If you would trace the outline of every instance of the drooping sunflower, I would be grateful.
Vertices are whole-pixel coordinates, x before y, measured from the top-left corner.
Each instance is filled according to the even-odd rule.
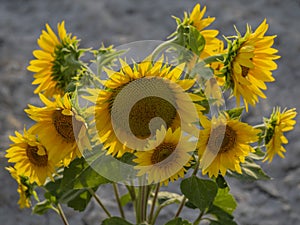
[[[162,119],[166,123],[166,127],[174,130],[179,127],[188,132],[196,132],[197,129],[191,124],[198,119],[198,112],[205,109],[202,106],[194,104],[193,101],[201,101],[203,98],[191,93],[185,92],[195,84],[195,80],[189,79],[182,79],[184,65],[180,65],[176,67],[169,66],[160,61],[153,63],[146,59],[140,63],[131,66],[121,59],[122,69],[118,72],[106,69],[108,76],[108,80],[104,83],[105,89],[90,89],[88,94],[92,95],[85,98],[96,104],[93,109],[96,131],[93,140],[103,144],[104,149],[107,149],[107,154],[120,157],[126,152],[131,152],[139,148],[144,148],[148,138],[151,138],[155,134],[155,130],[160,128]]]
[[[28,187],[22,183],[20,175],[18,174],[16,169],[13,167],[6,167],[6,171],[7,169],[11,175],[16,181],[18,183],[18,187],[17,192],[18,192],[20,197],[18,203],[21,209],[24,208],[29,208],[31,205],[30,196],[28,192]]]
[[[236,98],[238,106],[240,103],[240,99],[242,96],[247,112],[248,110],[248,104],[254,106],[259,101],[258,98],[267,98],[266,97],[262,90],[268,89],[265,83],[274,81],[271,70],[272,71],[277,69],[277,64],[273,61],[281,57],[276,54],[278,51],[272,47],[276,35],[272,36],[264,36],[268,29],[268,25],[265,19],[253,33],[251,28],[248,24],[246,33],[243,37],[238,33],[238,38],[228,45],[228,55],[225,61],[226,75],[226,82],[233,90],[233,94]]]
[[[205,29],[209,26],[214,22],[215,18],[216,17],[211,17],[203,18],[206,11],[206,6],[203,7],[202,10],[200,4],[197,4],[193,9],[189,17],[188,23],[196,28],[204,38],[205,40],[205,46],[200,56],[202,59],[219,53],[223,51],[223,42],[216,37],[219,33],[219,31],[217,30],[211,30]]]
[[[70,101],[69,94],[66,94],[62,97],[56,96],[54,102],[47,99],[44,95],[40,94],[40,99],[45,105],[45,107],[37,107],[30,105],[25,111],[29,116],[32,119],[37,122],[32,128],[32,132],[38,135],[39,138],[46,147],[48,151],[48,158],[58,164],[62,159],[66,167],[76,156],[81,158],[82,154],[81,152],[85,149],[90,149],[89,139],[86,135],[87,128],[83,118],[79,115],[77,113],[72,106]]]
[[[267,161],[272,162],[273,159],[276,154],[280,156],[281,158],[285,158],[283,153],[287,150],[281,145],[289,143],[286,137],[284,136],[284,132],[290,131],[290,130],[294,129],[294,125],[296,124],[295,116],[296,118],[297,113],[295,108],[287,110],[285,108],[281,113],[281,109],[278,107],[274,109],[269,119],[265,119],[265,123],[267,130],[265,139],[266,151],[266,156],[264,160],[262,161]]]
[[[200,118],[201,124],[204,129],[200,131],[198,147],[198,152],[200,159],[200,166],[204,175],[208,173],[209,177],[217,177],[220,172],[224,177],[228,169],[239,173],[243,173],[239,164],[244,162],[247,155],[254,150],[249,144],[258,140],[258,136],[259,130],[255,129],[251,126],[236,119],[231,119],[227,113],[218,117],[213,117],[211,121],[205,117]]]
[[[140,176],[147,174],[148,176],[148,183],[159,183],[163,184],[168,185],[169,181],[174,181],[181,177],[182,179],[186,171],[186,167],[190,166],[191,154],[195,149],[196,145],[192,142],[188,140],[190,138],[181,136],[180,127],[173,132],[171,128],[166,131],[164,127],[160,128],[162,129],[156,131],[156,140],[151,140],[147,146],[145,151],[139,151],[135,153],[136,158],[133,160],[136,164],[135,169],[139,170],[137,175]]]
[[[58,36],[56,35],[48,24],[46,24],[46,30],[43,30],[37,42],[41,50],[34,50],[33,55],[37,58],[30,61],[30,64],[27,69],[30,71],[35,73],[34,76],[35,79],[32,84],[39,85],[34,92],[35,94],[39,93],[43,93],[46,97],[51,97],[56,94],[63,95],[67,86],[75,75],[80,67],[79,59],[82,52],[78,50],[78,41],[76,37],[71,34],[67,34],[64,21],[63,21],[57,25],[58,32]]]
[[[18,132],[14,132],[16,136],[9,136],[10,139],[13,143],[7,151],[6,158],[8,158],[8,162],[15,163],[15,167],[17,174],[29,177],[30,182],[33,183],[35,182],[39,185],[43,185],[47,177],[51,178],[53,173],[55,172],[55,163],[49,159],[48,155],[48,151],[42,143],[38,140],[36,135],[32,133],[32,127],[28,131],[24,128],[23,135]]]

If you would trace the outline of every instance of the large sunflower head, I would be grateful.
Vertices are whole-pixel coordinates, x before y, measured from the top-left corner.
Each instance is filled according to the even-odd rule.
[[[10,139],[13,143],[7,151],[6,157],[8,158],[8,162],[15,163],[15,168],[18,174],[29,177],[30,182],[33,183],[35,182],[39,185],[43,185],[47,177],[51,177],[55,170],[55,163],[49,159],[48,154],[48,149],[37,139],[36,135],[32,134],[32,129],[27,130],[25,128],[23,135],[18,132],[14,132],[16,136],[10,136]]]
[[[258,141],[258,136],[259,130],[255,129],[249,125],[236,119],[231,119],[227,114],[217,117],[213,117],[211,121],[204,117],[200,119],[203,128],[200,132],[198,147],[198,152],[200,159],[200,165],[202,169],[202,173],[204,174],[208,173],[209,177],[217,177],[220,172],[224,177],[228,169],[242,174],[240,163],[244,162],[245,158],[250,152],[255,150],[248,144]]]
[[[162,128],[156,132],[156,140],[150,140],[147,148],[143,151],[139,151],[135,153],[136,158],[133,160],[136,164],[135,169],[139,170],[137,176],[148,175],[148,183],[159,183],[167,185],[169,181],[174,181],[181,177],[182,179],[186,171],[186,167],[190,166],[191,154],[194,150],[195,144],[189,141],[187,137],[182,137],[181,134],[180,127],[173,132],[171,128],[166,131],[162,125]]]
[[[265,82],[270,82],[274,81],[271,71],[277,69],[277,64],[273,61],[281,57],[276,55],[277,51],[276,49],[272,48],[276,35],[272,36],[265,36],[268,26],[265,19],[253,33],[251,28],[248,24],[246,34],[242,37],[238,32],[238,37],[232,42],[229,41],[228,50],[228,54],[224,62],[226,81],[227,86],[233,89],[233,94],[236,98],[238,104],[240,104],[240,98],[243,98],[246,109],[248,111],[248,104],[255,106],[259,97],[266,98],[262,90],[266,90],[267,88]]]
[[[54,101],[51,101],[41,94],[40,95],[40,99],[45,105],[45,107],[37,107],[30,105],[25,111],[29,116],[32,119],[37,122],[32,128],[32,132],[38,135],[39,138],[46,147],[48,151],[48,155],[49,159],[57,163],[63,160],[65,165],[68,165],[76,156],[81,157],[81,152],[79,151],[90,147],[89,141],[86,135],[86,125],[83,118],[77,114],[77,113],[72,106],[68,93],[62,97],[56,96]]]
[[[35,89],[34,93],[44,93],[47,97],[51,97],[56,94],[61,94],[65,93],[66,88],[72,79],[77,73],[77,71],[81,66],[79,59],[82,52],[78,50],[78,41],[76,37],[71,35],[66,32],[64,21],[57,25],[58,32],[58,36],[56,35],[48,24],[46,24],[46,30],[43,30],[38,40],[38,44],[41,49],[33,51],[33,55],[37,58],[30,61],[30,65],[28,66],[28,70],[35,73],[34,76],[35,79],[32,84],[40,85]]]
[[[6,169],[16,181],[18,185],[18,187],[17,192],[18,192],[20,197],[18,203],[21,209],[22,208],[29,208],[31,205],[30,197],[31,195],[28,187],[25,183],[26,178],[18,174],[16,169],[13,167],[6,167]]]
[[[93,140],[102,143],[108,154],[119,157],[126,152],[131,152],[139,148],[143,148],[149,139],[155,135],[155,131],[160,128],[162,123],[165,123],[166,127],[174,130],[180,127],[184,130],[190,132],[196,131],[191,124],[198,119],[197,111],[205,109],[198,105],[193,104],[193,100],[200,101],[204,99],[191,93],[185,93],[195,84],[195,80],[187,79],[182,79],[184,65],[173,67],[166,65],[161,60],[154,63],[146,59],[140,63],[135,63],[131,66],[121,60],[122,69],[118,72],[107,69],[108,79],[104,84],[104,89],[89,89],[90,96],[86,96],[87,99],[95,104],[93,111],[95,119],[96,131]]]
[[[285,147],[284,149],[283,144],[287,144],[288,142],[287,138],[284,136],[284,132],[290,131],[290,130],[294,129],[294,125],[296,124],[295,116],[296,118],[297,113],[295,108],[287,110],[285,108],[283,111],[278,107],[273,110],[273,112],[270,117],[270,118],[264,120],[267,130],[266,131],[265,141],[266,147],[266,156],[264,160],[265,161],[269,160],[267,161],[271,162],[276,154],[277,154],[282,158],[284,158],[284,154],[282,153],[286,152]]]

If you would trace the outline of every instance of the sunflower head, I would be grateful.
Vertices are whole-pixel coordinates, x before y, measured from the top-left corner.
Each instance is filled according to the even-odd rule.
[[[21,209],[24,208],[30,208],[31,204],[30,198],[32,194],[31,191],[33,191],[34,192],[28,182],[28,178],[19,175],[14,167],[6,167],[5,169],[7,170],[16,181],[18,185],[18,187],[17,192],[18,192],[20,197],[18,203]]]
[[[200,159],[200,165],[203,174],[208,173],[209,177],[217,177],[221,173],[224,177],[228,169],[242,174],[240,163],[244,162],[246,156],[254,149],[249,144],[258,140],[258,136],[259,131],[247,124],[239,121],[236,117],[235,119],[229,117],[227,113],[223,114],[218,117],[214,117],[210,120],[205,117],[200,118],[201,124],[204,129],[200,131],[198,146],[198,152]]]
[[[43,30],[38,40],[38,44],[41,49],[33,51],[33,55],[37,58],[30,61],[30,66],[27,67],[29,71],[35,72],[33,84],[40,85],[35,89],[34,93],[44,93],[46,96],[51,97],[56,94],[61,94],[65,93],[66,88],[71,81],[76,75],[82,64],[79,60],[80,56],[82,55],[83,51],[78,49],[78,41],[76,37],[71,34],[67,34],[64,23],[64,21],[57,25],[58,32],[58,36],[54,33],[51,27],[46,23],[46,30]]]
[[[48,155],[48,151],[44,145],[38,139],[36,135],[32,133],[32,127],[28,130],[24,129],[23,135],[18,132],[14,132],[16,136],[10,136],[10,138],[13,143],[7,151],[6,158],[8,158],[8,162],[15,163],[15,168],[18,174],[29,178],[30,184],[35,182],[39,185],[43,185],[47,177],[51,178],[54,171],[54,163],[49,159]]]
[[[201,105],[196,106],[192,101],[201,101],[203,98],[194,94],[186,92],[195,84],[195,80],[182,78],[184,65],[180,65],[173,67],[165,64],[161,61],[153,62],[147,59],[143,61],[130,66],[125,61],[121,60],[122,67],[119,72],[106,69],[108,76],[108,80],[104,82],[104,89],[89,89],[90,96],[84,97],[95,104],[92,108],[94,116],[95,129],[96,128],[93,140],[102,144],[107,153],[120,158],[126,152],[132,152],[138,149],[143,149],[149,139],[154,136],[157,129],[160,129],[161,124],[165,123],[167,129],[171,128],[173,130],[180,128],[188,132],[196,130],[191,124],[198,119],[198,110],[205,110]]]
[[[295,108],[287,110],[285,108],[282,112],[280,108],[281,107],[275,107],[270,117],[271,118],[266,118],[264,121],[266,128],[265,139],[265,143],[267,151],[266,152],[266,156],[264,160],[265,161],[269,160],[269,162],[271,162],[276,154],[278,154],[281,158],[285,158],[283,153],[286,152],[285,148],[281,145],[289,143],[288,142],[288,141],[286,137],[285,137],[283,133],[289,131],[293,129],[296,122],[294,118],[296,117],[297,113],[295,109]]]
[[[40,94],[40,99],[45,105],[45,107],[38,107],[30,105],[25,111],[29,116],[32,119],[37,122],[32,128],[32,132],[37,135],[48,151],[49,159],[57,163],[63,160],[66,167],[76,156],[81,158],[82,154],[81,152],[85,149],[90,149],[90,144],[86,134],[87,128],[84,120],[72,106],[69,94],[68,93],[63,96],[55,96],[54,102],[47,99],[44,95]]]
[[[265,94],[262,92],[268,88],[265,83],[274,81],[271,71],[277,69],[277,64],[273,61],[281,57],[276,55],[277,51],[276,49],[272,48],[275,36],[264,36],[268,29],[268,25],[265,19],[253,33],[250,26],[247,24],[247,30],[245,35],[243,37],[237,30],[237,36],[232,40],[228,40],[227,56],[225,58],[223,71],[226,79],[226,83],[225,87],[233,89],[233,94],[236,98],[238,106],[242,96],[247,112],[248,110],[248,104],[254,106],[258,101],[258,97],[266,98]]]
[[[156,135],[156,139],[150,141],[146,148],[142,151],[135,152],[136,159],[132,160],[136,163],[135,169],[139,170],[138,176],[147,175],[148,177],[148,183],[159,183],[163,184],[168,185],[169,181],[174,181],[181,177],[182,178],[187,170],[185,169],[190,166],[191,154],[195,149],[195,143],[191,142],[188,137],[183,137],[179,128],[173,132],[170,128],[166,131],[166,129],[162,126],[160,130],[157,130]]]

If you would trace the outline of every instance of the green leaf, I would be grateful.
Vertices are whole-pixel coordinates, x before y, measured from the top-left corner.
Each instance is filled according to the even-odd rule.
[[[122,197],[121,195],[120,201],[122,206],[124,206],[130,202],[131,202],[131,198],[130,193],[128,193],[124,194]]]
[[[219,188],[224,189],[222,188],[227,188],[228,186],[226,181],[223,176],[219,174],[217,178],[216,177],[216,182]]]
[[[207,212],[207,214],[211,214],[215,216],[217,219],[217,221],[213,220],[212,221],[210,224],[211,225],[236,225],[238,224],[234,221],[234,217],[230,214],[225,211],[217,206],[213,205]]]
[[[173,219],[167,222],[165,225],[192,225],[192,223],[190,223],[190,222],[186,220],[182,220],[182,218],[176,218],[174,219]]]
[[[217,206],[226,212],[230,214],[232,214],[236,208],[237,204],[234,198],[229,192],[229,188],[228,187],[224,189],[218,189],[218,192],[213,203],[216,207]]]
[[[240,117],[244,110],[244,107],[238,107],[240,108],[235,108],[228,110],[226,110],[226,111],[231,119],[233,119],[240,118]]]
[[[92,188],[100,186],[98,185],[109,183],[110,181],[98,173],[86,162],[84,158],[78,158],[74,160],[73,160],[69,166],[69,167],[64,169],[62,182],[61,186],[63,190],[69,190],[75,189]]]
[[[119,217],[112,217],[107,219],[106,219],[100,224],[105,225],[132,225],[134,224],[130,223],[127,221]]]
[[[188,37],[189,42],[189,46],[194,53],[199,56],[203,50],[205,45],[205,40],[203,36],[201,34],[195,27],[191,26],[189,28],[189,39]]]
[[[66,202],[68,206],[72,208],[81,212],[84,211],[90,200],[92,196],[89,191],[81,189],[82,190],[74,190],[74,191],[71,196],[73,197],[71,198],[61,199],[62,202],[67,199],[68,199]],[[68,197],[70,197],[69,195]]]
[[[195,176],[192,176],[183,180],[181,183],[180,187],[183,194],[187,197],[189,201],[199,208],[202,212],[203,211],[211,205],[217,193],[218,188],[216,183],[214,181],[205,179],[201,179]]]
[[[41,215],[46,213],[49,209],[51,209],[55,210],[55,209],[50,200],[47,199],[41,202],[38,202],[33,208],[33,213]]]
[[[232,171],[228,171],[228,175],[229,175],[238,179],[243,180],[251,181],[260,180],[267,180],[271,179],[262,169],[259,165],[254,162],[251,158],[247,157],[244,164],[243,162],[241,165],[242,170],[242,174],[237,173]]]

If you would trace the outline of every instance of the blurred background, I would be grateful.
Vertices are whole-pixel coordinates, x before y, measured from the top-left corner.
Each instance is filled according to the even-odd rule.
[[[176,25],[171,15],[182,17],[184,11],[190,11],[196,3],[207,6],[206,16],[217,17],[211,28],[219,29],[221,35],[230,35],[234,34],[233,24],[243,33],[247,22],[255,29],[265,17],[270,25],[268,35],[278,34],[274,44],[282,58],[278,60],[279,68],[273,73],[277,82],[269,84],[266,93],[269,99],[261,100],[255,109],[251,108],[248,116],[244,118],[250,123],[262,122],[262,115],[268,116],[271,112],[273,106],[278,105],[289,108],[294,107],[300,110],[300,90],[298,86],[300,82],[300,34],[299,29],[300,13],[300,0],[254,0],[250,1],[242,0],[212,0],[208,1],[182,0],[45,0],[0,0],[0,141],[0,218],[1,224],[12,225],[31,225],[40,224],[51,225],[62,224],[59,217],[51,212],[43,216],[31,215],[31,209],[20,210],[17,204],[18,199],[17,184],[3,168],[8,165],[4,156],[9,144],[8,136],[16,130],[21,131],[25,123],[28,128],[32,123],[26,116],[23,110],[30,104],[36,104],[38,97],[33,95],[32,74],[26,70],[29,62],[33,57],[31,51],[38,48],[36,41],[47,22],[54,28],[58,22],[65,20],[67,31],[72,33],[78,37],[82,48],[99,48],[102,42],[107,46],[111,44],[118,45],[141,40],[165,40],[168,35],[174,31]],[[274,179],[270,181],[243,182],[230,179],[231,190],[238,202],[238,207],[235,213],[236,221],[242,225],[291,225],[300,224],[300,153],[299,126],[296,124],[295,130],[287,135],[289,142],[285,159],[275,158],[272,164],[264,164],[263,168]],[[95,203],[92,201],[84,213],[79,213],[66,209],[66,213],[71,225],[96,225],[104,215]],[[107,192],[109,188],[104,187],[97,192],[111,208],[115,205],[113,200]],[[172,214],[173,207],[167,209],[164,215]]]

